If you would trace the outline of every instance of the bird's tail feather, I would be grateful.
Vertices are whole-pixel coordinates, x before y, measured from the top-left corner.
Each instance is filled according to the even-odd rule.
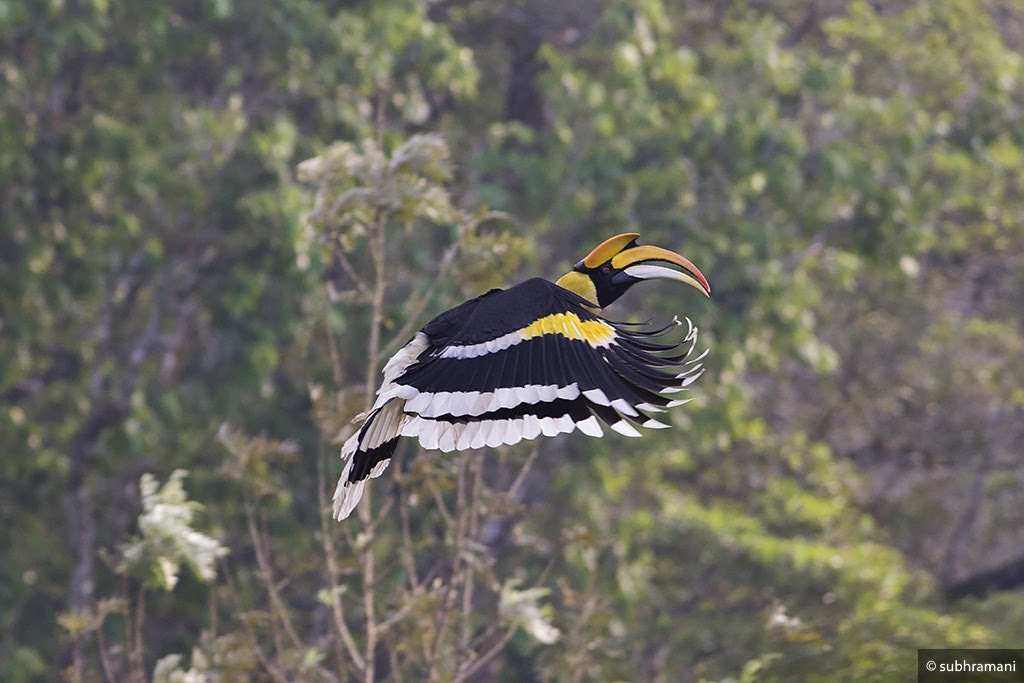
[[[339,521],[348,517],[361,499],[368,479],[380,476],[387,467],[396,448],[401,428],[407,418],[403,411],[404,400],[392,399],[371,412],[360,429],[345,442],[341,450],[341,457],[345,464],[333,497],[333,516]]]

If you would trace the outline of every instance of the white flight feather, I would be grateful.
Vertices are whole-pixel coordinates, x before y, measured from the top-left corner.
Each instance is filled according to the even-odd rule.
[[[598,420],[595,416],[591,415],[591,416],[577,423],[576,426],[580,431],[589,436],[594,437],[603,437],[603,431]]]
[[[341,448],[341,456],[345,464],[333,498],[333,514],[338,521],[349,516],[361,498],[368,478],[379,477],[386,469],[390,460],[383,460],[374,466],[366,479],[353,483],[348,482],[357,449],[373,449],[398,436],[416,437],[423,448],[447,451],[515,443],[541,435],[552,436],[577,429],[588,436],[599,437],[603,435],[600,421],[592,415],[576,423],[569,414],[554,418],[528,414],[518,418],[452,423],[434,419],[445,415],[472,416],[525,404],[535,405],[560,399],[571,400],[582,395],[595,404],[609,406],[625,416],[638,417],[637,409],[653,412],[665,411],[647,402],[634,406],[622,398],[611,400],[600,387],[581,392],[577,382],[563,387],[556,384],[533,384],[520,387],[502,387],[490,391],[422,392],[412,386],[399,383],[401,377],[429,346],[429,337],[419,331],[409,343],[397,352],[384,366],[382,383],[372,410],[379,410],[360,438],[360,431],[352,435]],[[525,341],[518,330],[474,345],[446,347],[439,355],[443,358],[473,358],[501,351]],[[707,350],[686,362],[687,368],[676,376],[682,386],[664,388],[662,394],[681,392],[704,373],[701,361],[709,354]],[[627,420],[620,420],[609,426],[616,432],[631,437],[642,436]],[[698,330],[687,317],[688,330],[682,343],[690,342],[687,357],[696,347]],[[647,428],[664,428],[670,426],[649,417],[643,424]],[[665,408],[681,405],[692,399],[670,401]]]

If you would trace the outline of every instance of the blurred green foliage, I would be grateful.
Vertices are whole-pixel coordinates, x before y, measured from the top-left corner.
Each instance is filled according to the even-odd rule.
[[[1024,13],[1013,2],[936,0],[894,2],[629,0],[415,2],[0,0],[0,451],[0,680],[343,680],[373,678],[771,681],[912,679],[919,646],[1020,646],[1024,625],[1021,588],[981,599],[945,600],[944,588],[1024,556],[1024,308],[1024,57]],[[639,440],[566,438],[499,452],[445,460],[408,446],[372,491],[374,517],[328,524],[325,504],[341,466],[335,451],[387,358],[434,314],[488,288],[538,274],[554,279],[604,237],[626,231],[689,256],[710,278],[714,298],[705,303],[666,284],[634,289],[610,316],[640,319],[690,315],[712,352],[691,404],[670,414],[675,428]],[[376,571],[367,600],[367,561]]]

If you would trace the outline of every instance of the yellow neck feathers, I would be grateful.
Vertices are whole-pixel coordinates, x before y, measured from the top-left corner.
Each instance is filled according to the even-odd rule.
[[[556,282],[557,285],[578,295],[591,302],[595,310],[601,310],[598,301],[597,292],[594,284],[589,276],[576,271],[572,271],[559,278]]]

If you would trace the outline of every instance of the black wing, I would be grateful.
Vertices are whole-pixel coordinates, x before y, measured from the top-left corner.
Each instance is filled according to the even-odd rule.
[[[601,421],[622,434],[640,436],[634,426],[666,427],[650,415],[687,401],[670,399],[669,394],[683,390],[701,374],[702,355],[688,361],[696,342],[697,330],[689,322],[686,334],[675,344],[654,341],[681,322],[656,330],[642,331],[634,325],[611,322],[594,313],[586,300],[546,280],[533,279],[506,290],[493,290],[437,316],[387,363],[376,403],[360,429],[345,442],[341,454],[346,463],[334,495],[334,516],[339,519],[347,517],[358,502],[368,479],[383,473],[401,436],[416,437],[423,448],[447,451],[512,444],[543,435],[552,436],[577,429],[591,436],[602,436]]]
[[[696,342],[696,330],[691,324],[679,343],[660,343],[651,339],[676,326],[645,332],[632,325],[611,322],[594,313],[582,298],[544,279],[533,279],[506,290],[495,290],[437,317],[421,330],[428,344],[402,373],[382,387],[379,404],[394,399],[404,399],[401,435],[417,437],[424,448],[447,451],[515,443],[521,440],[580,430],[595,437],[602,434],[598,419],[622,434],[640,436],[634,425],[665,427],[649,415],[681,403],[666,395],[684,389],[702,373],[700,358],[686,362]]]

